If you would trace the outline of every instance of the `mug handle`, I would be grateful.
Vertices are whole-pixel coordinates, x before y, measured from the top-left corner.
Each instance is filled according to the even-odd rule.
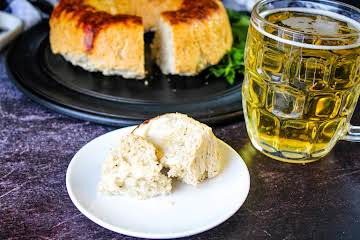
[[[354,142],[360,142],[360,126],[356,126],[350,125],[347,133],[342,139],[343,140]]]

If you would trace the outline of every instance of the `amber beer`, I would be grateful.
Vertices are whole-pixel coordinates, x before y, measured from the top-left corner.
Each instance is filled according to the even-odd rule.
[[[325,10],[292,7],[272,9],[259,13],[253,13],[251,24],[249,29],[246,50],[246,74],[242,89],[243,97],[243,104],[248,133],[254,146],[261,151],[273,158],[283,161],[301,163],[311,162],[327,154],[339,139],[346,134],[350,125],[349,123],[360,93],[360,41],[359,37],[360,23],[343,15]]]

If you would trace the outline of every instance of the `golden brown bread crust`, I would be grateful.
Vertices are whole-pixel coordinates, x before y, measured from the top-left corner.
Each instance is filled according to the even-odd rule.
[[[145,78],[144,60],[143,25],[140,17],[121,14],[113,15],[103,11],[100,11],[89,5],[87,5],[85,0],[61,0],[52,13],[50,20],[50,42],[53,53],[62,55],[69,61],[75,65],[78,65],[89,71],[100,71],[105,75],[121,75],[126,78]]]
[[[50,40],[52,51],[61,54],[69,61],[90,71],[100,71],[107,75],[121,75],[127,78],[141,78],[145,77],[144,62],[144,47],[143,36],[144,30],[155,29],[157,21],[161,18],[174,27],[172,31],[175,50],[176,70],[172,74],[195,75],[209,65],[217,63],[231,46],[232,40],[230,27],[225,10],[219,0],[61,0],[53,12],[50,19]],[[202,40],[207,41],[200,48],[192,45],[198,45]],[[190,46],[189,51],[184,53],[184,47]],[[221,36],[215,36],[219,32]],[[199,59],[204,56],[205,60]],[[215,40],[218,43],[212,44]],[[214,47],[219,49],[209,49]],[[192,54],[196,55],[195,59]]]
[[[174,11],[167,11],[162,13],[162,17],[163,15],[171,24],[186,23],[190,23],[197,20],[202,20],[206,19],[214,13],[214,12],[219,10],[219,6],[216,2],[215,0],[183,0],[183,2],[180,8]]]
[[[156,26],[162,12],[167,11],[174,11],[180,8],[183,1],[184,0],[133,0],[131,1],[135,3],[135,6],[132,6],[132,13],[136,15],[136,16],[140,16],[142,17],[145,30],[146,31],[152,30],[156,30]]]
[[[84,3],[84,0],[61,0],[57,6],[52,13],[51,18],[53,20],[61,17],[62,14],[67,15],[67,17],[72,18],[77,22],[77,27],[82,28],[85,34],[84,41],[86,48],[89,52],[93,48],[94,42],[99,32],[103,29],[113,24],[119,23],[127,25],[135,24],[142,25],[142,21],[141,17],[122,14],[113,15],[103,11],[99,11],[93,7],[89,5]]]

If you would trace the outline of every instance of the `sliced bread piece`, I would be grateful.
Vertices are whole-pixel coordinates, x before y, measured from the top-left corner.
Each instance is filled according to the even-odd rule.
[[[156,148],[150,143],[141,137],[131,134],[130,134],[120,139],[120,143],[105,162],[103,168],[102,176],[99,185],[99,191],[111,194],[126,194],[140,199],[144,199],[160,195],[170,194],[171,190],[171,179],[161,173],[162,168],[162,164],[159,162]]]
[[[219,174],[221,166],[218,154],[218,144],[217,139],[213,133],[211,128],[183,114],[177,113],[173,113],[160,116],[145,122],[137,127],[133,132],[136,135],[141,136],[156,146],[161,152],[160,162],[168,169],[168,177],[176,177],[188,184],[196,185],[205,179],[214,177]]]
[[[221,1],[217,0],[184,0],[180,8],[175,11],[168,11],[162,12],[158,21],[154,40],[152,46],[152,54],[163,74],[175,74],[187,76],[195,76],[209,66],[217,64],[232,47],[233,40],[230,23],[225,9]]]

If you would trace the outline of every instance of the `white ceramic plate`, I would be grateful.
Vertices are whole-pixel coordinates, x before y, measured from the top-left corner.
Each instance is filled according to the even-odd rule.
[[[108,196],[97,192],[97,187],[100,177],[102,163],[121,135],[129,133],[134,127],[117,130],[98,137],[83,147],[73,158],[68,168],[66,178],[67,189],[71,199],[75,205],[83,214],[96,223],[110,230],[130,236],[161,239],[183,237],[199,233],[215,227],[229,218],[238,210],[245,200],[249,191],[250,181],[248,169],[238,153],[225,143],[220,140],[220,150],[225,169],[215,178],[207,180],[195,187],[178,182],[174,185],[172,194],[145,200],[139,200],[123,196]]]

